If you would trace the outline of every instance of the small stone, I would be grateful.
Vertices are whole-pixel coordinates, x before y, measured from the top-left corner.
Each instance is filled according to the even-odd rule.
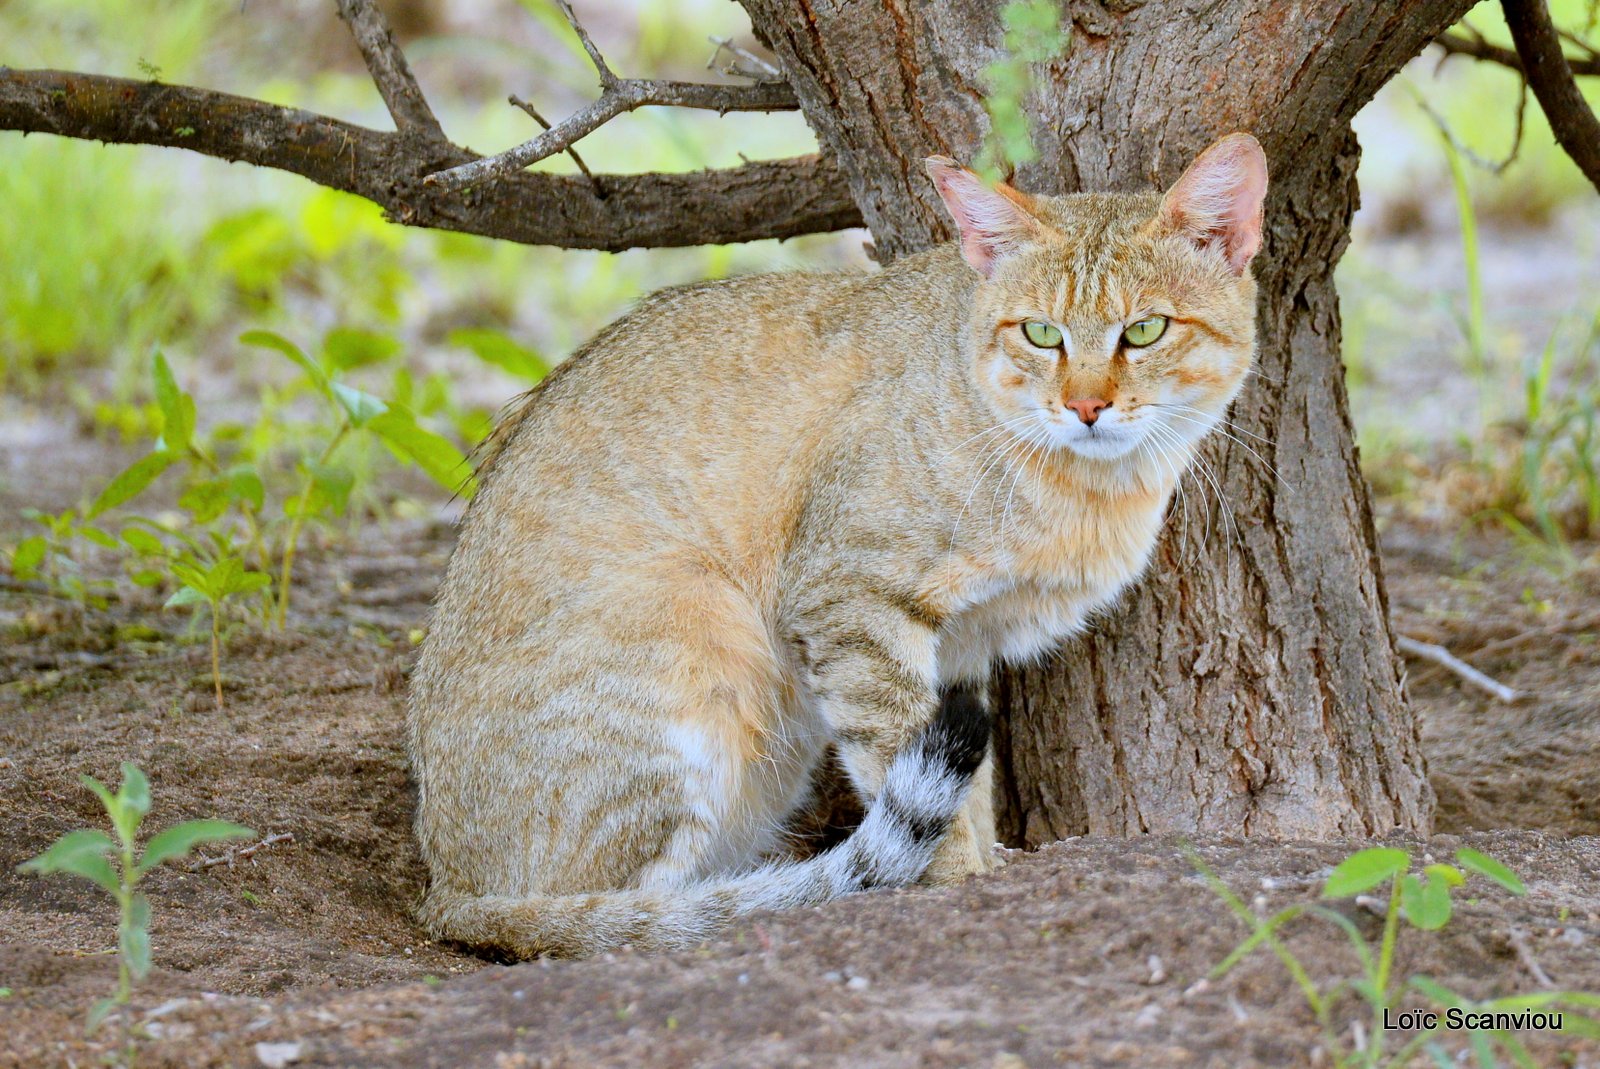
[[[843,982],[843,977],[841,973],[833,969],[822,974],[822,979],[827,982],[836,984]]]
[[[282,1069],[299,1061],[302,1056],[302,1044],[297,1041],[281,1043],[257,1042],[254,1049],[258,1062],[267,1069]]]
[[[845,985],[849,990],[862,991],[866,990],[871,986],[869,981],[866,977],[860,976],[852,976]]]

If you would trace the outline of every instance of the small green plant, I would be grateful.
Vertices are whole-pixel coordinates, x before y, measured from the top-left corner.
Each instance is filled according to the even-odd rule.
[[[56,515],[30,508],[23,510],[23,516],[44,528],[42,533],[25,537],[12,549],[10,566],[13,576],[19,580],[40,582],[53,595],[77,602],[81,608],[105,608],[110,582],[87,575],[75,553],[76,543],[83,541],[106,547],[116,547],[116,539],[81,516],[76,509],[68,509]]]
[[[177,585],[168,607],[210,605],[215,677],[224,601],[260,593],[263,619],[285,627],[297,554],[307,525],[343,515],[359,483],[372,480],[375,459],[384,452],[418,467],[441,485],[469,497],[475,488],[463,453],[449,440],[419,424],[409,400],[441,409],[440,385],[430,377],[419,389],[402,367],[394,375],[395,398],[385,401],[343,380],[343,373],[393,359],[399,344],[382,335],[338,327],[327,334],[317,360],[283,337],[266,331],[248,332],[241,341],[284,354],[303,374],[281,394],[265,388],[259,417],[253,425],[219,423],[202,434],[194,397],[182,389],[163,353],[156,351],[151,358],[151,385],[161,429],[152,449],[112,479],[86,509],[84,522],[74,512],[39,519],[51,532],[20,543],[13,552],[13,572],[26,579],[44,571],[54,586],[70,580],[55,577],[56,561],[71,565],[70,542],[80,537],[121,553],[132,582],[142,586]],[[86,522],[138,501],[157,480],[174,468],[184,473],[178,503],[188,519],[131,515],[117,538]],[[318,419],[291,422],[284,413],[304,393],[316,398]],[[355,437],[377,448],[341,463]],[[277,575],[276,590],[263,578]],[[79,579],[70,588],[88,590]]]
[[[262,590],[269,586],[271,579],[266,573],[248,570],[237,556],[223,555],[206,567],[186,561],[175,561],[172,565],[173,572],[184,584],[166,602],[167,608],[205,604],[209,609],[211,629],[211,648],[212,674],[218,711],[223,710],[223,694],[220,664],[221,624],[224,603],[232,597]]]
[[[1052,0],[1013,0],[1001,10],[1006,58],[989,65],[983,72],[987,91],[984,102],[990,124],[981,152],[974,162],[974,169],[991,183],[1007,177],[1016,166],[1038,159],[1024,102],[1032,87],[1032,65],[1049,62],[1064,54],[1070,42],[1070,35],[1062,30],[1060,7]]]
[[[1393,1054],[1385,1054],[1386,1016],[1407,991],[1442,1009],[1467,1013],[1563,1010],[1563,1032],[1600,1037],[1600,1022],[1572,1011],[1573,1007],[1600,1008],[1600,995],[1566,991],[1543,991],[1475,1002],[1422,975],[1399,981],[1393,975],[1401,923],[1421,931],[1438,931],[1450,921],[1453,911],[1452,891],[1464,885],[1471,873],[1519,897],[1527,892],[1521,880],[1506,865],[1469,847],[1456,851],[1456,864],[1428,864],[1414,874],[1412,856],[1401,848],[1377,847],[1358,851],[1336,866],[1323,885],[1323,900],[1349,899],[1388,886],[1381,935],[1375,949],[1350,917],[1324,904],[1294,904],[1268,917],[1260,917],[1193,853],[1190,859],[1229,909],[1251,930],[1249,936],[1210,972],[1218,979],[1264,944],[1285,967],[1316,1017],[1336,1069],[1400,1069],[1425,1054],[1438,1066],[1457,1064],[1437,1040],[1446,1025],[1437,1023],[1421,1030]],[[1336,926],[1348,939],[1362,970],[1360,976],[1321,987],[1279,936],[1284,927],[1301,916],[1311,916]],[[1480,1065],[1489,1069],[1498,1064],[1494,1051],[1498,1047],[1519,1067],[1535,1067],[1526,1047],[1511,1030],[1497,1027],[1467,1027],[1464,1033]],[[1366,1040],[1350,1050],[1340,1038],[1334,1016],[1337,1003],[1347,992],[1364,1001],[1371,1015]]]
[[[67,873],[89,880],[110,894],[118,902],[118,983],[114,994],[97,1002],[88,1013],[87,1028],[93,1033],[110,1013],[128,1006],[134,983],[144,978],[150,970],[149,903],[138,887],[144,878],[158,866],[183,858],[203,843],[255,837],[253,830],[221,820],[205,819],[177,824],[154,835],[138,851],[138,832],[151,803],[148,780],[133,763],[122,763],[122,783],[114,795],[104,784],[85,774],[80,781],[98,796],[117,836],[115,840],[99,829],[82,829],[66,833],[45,852],[19,866],[19,870],[44,875]],[[134,1057],[132,1020],[125,1011],[122,1015],[124,1061],[130,1065]]]

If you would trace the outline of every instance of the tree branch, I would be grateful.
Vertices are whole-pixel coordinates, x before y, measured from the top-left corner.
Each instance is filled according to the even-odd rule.
[[[647,106],[666,106],[727,112],[797,110],[798,103],[791,88],[782,81],[760,81],[750,85],[720,85],[670,81],[618,78],[566,0],[555,0],[597,71],[602,89],[601,98],[531,140],[499,154],[428,176],[427,183],[454,191],[518,172],[541,160],[570,149],[574,143],[617,116]]]
[[[1471,36],[1449,33],[1443,34],[1433,42],[1448,55],[1460,55],[1504,66],[1520,73],[1524,72],[1522,60],[1515,50],[1496,45],[1474,32]],[[1600,58],[1591,57],[1585,58],[1566,57],[1567,64],[1576,76],[1600,76]]]
[[[571,149],[573,144],[616,116],[646,106],[667,106],[728,112],[792,110],[797,107],[792,91],[786,83],[765,82],[747,86],[725,86],[682,82],[626,79],[613,82],[598,100],[529,141],[504,152],[428,176],[427,183],[449,190],[460,190],[490,179],[513,174],[545,158]]]
[[[0,129],[123,143],[183,148],[221,159],[284,170],[378,203],[395,222],[536,244],[608,250],[721,243],[794,236],[862,225],[841,172],[831,160],[812,156],[685,174],[602,175],[594,185],[584,177],[518,173],[467,195],[450,195],[424,183],[423,176],[474,162],[477,156],[448,142],[374,130],[313,113],[211,90],[52,70],[16,70],[0,67]]]
[[[1545,113],[1557,141],[1596,188],[1600,192],[1600,123],[1579,90],[1544,0],[1502,0],[1502,5],[1518,56],[1522,59],[1527,80]]]
[[[442,128],[425,99],[375,0],[337,0],[338,14],[349,26],[368,69],[397,127],[401,132],[414,131],[439,140],[445,139]]]

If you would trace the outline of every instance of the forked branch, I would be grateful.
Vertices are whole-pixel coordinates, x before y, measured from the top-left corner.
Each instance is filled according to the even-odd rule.
[[[749,85],[721,85],[662,80],[620,79],[612,69],[566,0],[556,0],[599,76],[602,93],[596,101],[532,139],[502,153],[428,176],[427,183],[458,191],[487,180],[512,174],[551,156],[570,150],[573,144],[617,116],[647,106],[665,106],[716,111],[721,115],[731,111],[779,111],[799,108],[792,89],[782,81],[759,81]]]
[[[416,131],[433,138],[444,140],[442,128],[425,99],[386,21],[373,0],[337,0],[339,15],[349,26],[368,69],[398,129],[403,132]]]
[[[537,244],[608,250],[737,242],[836,230],[862,225],[844,176],[832,162],[815,155],[687,174],[593,175],[580,162],[581,177],[518,173],[521,165],[503,163],[492,169],[502,180],[467,196],[451,193],[462,184],[425,183],[426,176],[467,171],[490,162],[448,141],[374,0],[335,0],[397,128],[390,134],[313,113],[210,90],[65,71],[0,69],[0,129],[120,143],[178,147],[226,160],[285,170],[376,202],[396,222]],[[563,3],[609,94],[635,107],[653,103],[730,110],[793,108],[793,94],[783,82],[728,86],[619,80]],[[571,147],[587,119],[577,116],[540,136],[536,158]],[[546,127],[534,109],[513,99]]]
[[[1501,0],[1506,20],[1529,85],[1544,111],[1557,141],[1596,188],[1600,192],[1600,123],[1579,89],[1544,0]]]
[[[1470,26],[1464,26],[1464,33],[1445,33],[1433,42],[1447,54],[1467,57],[1504,66],[1519,73],[1524,73],[1523,61],[1516,50],[1497,45],[1488,40]],[[1590,54],[1582,57],[1565,57],[1568,66],[1575,76],[1600,76],[1600,57]]]

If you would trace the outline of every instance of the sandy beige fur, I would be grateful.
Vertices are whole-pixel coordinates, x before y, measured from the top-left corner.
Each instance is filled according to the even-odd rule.
[[[1246,264],[1259,241],[1264,169],[1254,140],[1240,134],[1216,144],[1169,193],[1038,198],[988,188],[944,160],[930,168],[964,238],[872,273],[755,276],[659,292],[601,333],[535,391],[513,422],[464,524],[413,683],[409,745],[420,793],[417,832],[433,881],[421,916],[435,934],[526,953],[586,953],[622,941],[662,947],[687,942],[652,919],[684,888],[748,869],[773,848],[830,739],[863,800],[878,796],[887,768],[932,716],[941,686],[983,682],[997,658],[1028,658],[1053,647],[1141,572],[1191,449],[1222,415],[1250,369],[1256,295]],[[994,832],[986,765],[925,878],[943,882],[989,867]],[[1126,324],[1153,313],[1171,319],[1158,343],[1135,351],[1117,342]],[[1030,319],[1060,326],[1065,349],[1046,352],[1028,343],[1019,325]],[[631,892],[626,923],[585,921],[620,891]],[[1111,402],[1093,429],[1063,406],[1082,397]]]

